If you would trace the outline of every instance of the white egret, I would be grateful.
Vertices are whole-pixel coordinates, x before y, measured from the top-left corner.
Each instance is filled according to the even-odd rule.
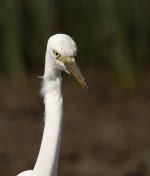
[[[77,52],[77,48],[75,43],[73,39],[69,36],[65,34],[56,34],[49,38],[47,48],[45,59],[45,70],[44,74],[43,79],[42,93],[44,97],[45,109],[45,123],[42,141],[39,153],[34,169],[22,172],[17,176],[57,176],[59,158],[60,144],[61,140],[61,136],[63,117],[63,99],[61,93],[61,71],[64,71],[74,76],[85,89],[88,89],[86,82],[75,61],[75,57]]]

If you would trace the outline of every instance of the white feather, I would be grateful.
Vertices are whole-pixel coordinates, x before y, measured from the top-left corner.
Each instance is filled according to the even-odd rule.
[[[67,35],[63,34],[57,34],[53,36],[48,40],[46,55],[45,60],[45,71],[44,73],[42,87],[41,92],[44,97],[45,109],[45,124],[42,141],[38,157],[34,168],[33,171],[27,171],[23,172],[17,176],[56,176],[57,174],[59,158],[59,154],[61,137],[61,133],[63,118],[63,99],[61,93],[61,76],[60,63],[56,62],[53,51],[54,49],[58,51],[60,54],[69,56],[73,56],[77,53],[77,48],[75,43],[72,38]],[[62,64],[61,67],[63,66]]]

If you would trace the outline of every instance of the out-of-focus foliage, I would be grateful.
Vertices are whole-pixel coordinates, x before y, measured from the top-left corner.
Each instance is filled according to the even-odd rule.
[[[132,86],[134,83],[137,70],[141,69],[150,64],[149,63],[150,27],[150,9],[149,11],[150,2],[146,0],[141,1],[129,0],[124,1],[116,0],[94,0],[90,1],[84,0],[38,0],[34,1],[24,0],[1,0],[0,5],[0,34],[1,38],[0,45],[0,54],[1,60],[0,69],[1,73],[6,74],[10,77],[22,76],[37,69],[42,69],[40,65],[44,63],[44,57],[47,39],[55,33],[66,33],[72,36],[77,43],[79,50],[78,56],[80,59],[79,63],[83,63],[84,67],[97,68],[103,67],[111,71],[124,86]]]

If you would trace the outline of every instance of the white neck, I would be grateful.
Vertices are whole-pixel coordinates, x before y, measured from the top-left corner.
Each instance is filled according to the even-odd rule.
[[[63,101],[61,93],[61,73],[60,71],[55,69],[56,68],[48,68],[50,69],[48,75],[44,74],[43,86],[43,90],[42,91],[44,95],[45,109],[45,124],[42,141],[40,150],[35,166],[33,170],[32,176],[56,176],[57,174],[59,158],[60,145],[61,137],[61,133],[63,117]]]

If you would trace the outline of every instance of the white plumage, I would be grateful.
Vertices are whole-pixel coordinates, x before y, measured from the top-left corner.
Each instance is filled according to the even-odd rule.
[[[32,170],[27,170],[29,171],[25,171],[17,175],[18,176],[31,176],[32,174]]]
[[[84,88],[88,89],[87,85],[83,76],[77,66],[75,61],[75,57],[77,52],[77,48],[75,43],[72,38],[67,35],[63,34],[57,34],[51,37],[50,37],[48,41],[45,59],[45,70],[43,78],[43,84],[41,92],[44,97],[45,109],[45,124],[42,141],[38,157],[35,166],[33,170],[25,171],[19,174],[18,176],[56,176],[58,168],[59,156],[61,137],[62,126],[63,118],[63,100],[61,92],[61,70],[66,72],[74,76],[80,83]]]

